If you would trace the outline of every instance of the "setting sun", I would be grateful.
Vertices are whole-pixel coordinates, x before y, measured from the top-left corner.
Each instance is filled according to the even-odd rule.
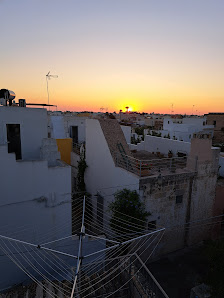
[[[128,112],[126,111],[131,112],[136,111],[136,110],[133,105],[131,105],[125,104],[127,105],[122,105],[121,109],[123,113],[124,112]]]

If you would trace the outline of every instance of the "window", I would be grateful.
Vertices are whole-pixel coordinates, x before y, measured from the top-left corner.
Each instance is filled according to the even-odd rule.
[[[216,121],[214,119],[213,124],[215,128],[216,126]]]
[[[70,136],[73,140],[73,143],[78,143],[78,126],[70,126]]]
[[[156,221],[152,221],[148,222],[148,230],[155,230],[156,228]]]
[[[8,153],[15,153],[16,157],[16,160],[21,159],[21,143],[20,128],[20,124],[8,124],[6,125],[7,133],[8,151]]]
[[[183,195],[177,195],[176,198],[176,204],[181,204],[183,200]]]
[[[168,123],[169,125],[169,120]]]

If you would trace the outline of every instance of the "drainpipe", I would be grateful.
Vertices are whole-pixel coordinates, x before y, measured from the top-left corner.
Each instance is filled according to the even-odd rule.
[[[189,234],[190,223],[188,222],[190,222],[191,208],[192,197],[192,193],[194,177],[195,176],[191,177],[190,176],[189,188],[189,192],[187,204],[187,208],[185,222],[184,239],[184,246],[188,246]]]

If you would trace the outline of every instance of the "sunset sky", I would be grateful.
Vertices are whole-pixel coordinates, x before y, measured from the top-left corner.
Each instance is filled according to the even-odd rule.
[[[224,112],[224,0],[218,0],[31,0],[0,0],[1,21],[0,28],[0,87],[12,90],[16,93],[17,99],[24,98],[29,102],[42,103],[47,103],[46,74],[50,71],[59,78],[49,80],[50,103],[58,105],[58,110],[69,110],[78,111],[85,110],[100,111],[101,107],[108,108],[109,112],[124,110],[127,105],[137,111],[169,113],[172,105],[175,113],[191,113],[193,105],[195,111],[201,114],[209,112]]]

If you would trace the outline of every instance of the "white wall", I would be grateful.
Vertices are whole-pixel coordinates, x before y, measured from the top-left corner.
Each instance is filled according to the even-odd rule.
[[[160,132],[162,137],[165,137],[169,135],[170,137],[170,139],[174,139],[175,136],[175,140],[183,141],[186,142],[190,142],[192,137],[193,137],[194,130],[190,130],[188,126],[188,130],[184,131],[184,129],[183,127],[183,131],[167,130],[162,130],[158,132]]]
[[[60,115],[52,115],[48,117],[50,117],[51,133],[51,137],[52,137],[56,139],[62,139],[66,138],[65,130],[64,125],[64,116]]]
[[[58,116],[52,115],[50,116],[51,122],[51,136],[56,139],[69,138],[70,136],[70,127],[73,126],[78,126],[78,143],[85,142],[85,124],[86,118],[82,117],[78,117],[73,115],[62,115]]]
[[[71,182],[71,167],[64,164],[62,165],[64,166],[48,167],[48,161],[15,161],[15,153],[7,153],[7,146],[1,145],[0,148],[0,178],[1,200],[0,204],[11,203],[15,203],[19,201],[25,201],[45,196],[50,200],[52,198],[56,202],[70,198]]]
[[[7,236],[8,227],[12,227],[13,236],[22,240],[34,243],[38,243],[42,237],[48,233],[48,239],[51,237],[60,238],[71,234],[71,167],[64,164],[62,166],[48,167],[48,161],[16,161],[14,153],[8,153],[7,145],[0,145],[0,201],[0,233]],[[0,257],[1,269],[4,273],[0,278],[0,290],[15,283],[23,281],[24,277],[21,271],[16,271],[15,267],[12,271],[12,263],[5,257]],[[31,229],[31,226],[36,226],[36,229]]]
[[[168,134],[169,133],[171,139],[174,135],[178,140],[182,140],[186,142],[190,141],[190,140],[193,136],[193,134],[197,132],[204,131],[211,134],[213,137],[213,130],[214,126],[208,125],[202,125],[206,123],[206,117],[202,118],[186,118],[180,119],[164,118],[163,129],[161,132],[163,136]]]
[[[125,187],[132,190],[136,189],[137,191],[139,188],[139,178],[133,174],[121,168],[115,166],[115,165],[100,125],[99,121],[94,119],[86,119],[86,161],[88,168],[86,169],[85,180],[87,188],[87,191],[94,195],[99,191],[104,195],[107,200],[114,200],[113,195],[117,190],[125,188]]]
[[[163,154],[167,155],[169,150],[171,150],[175,156],[178,152],[186,153],[187,155],[190,151],[191,143],[174,140],[166,138],[158,137],[147,135],[146,134],[145,139],[145,140],[140,143],[136,145],[131,144],[130,147],[131,150],[138,150],[136,151],[144,150],[150,152],[159,152]]]
[[[121,128],[123,132],[127,143],[130,143],[131,141],[131,126],[127,126],[121,125]]]
[[[22,159],[27,160],[40,159],[40,148],[42,143],[42,139],[47,137],[47,110],[45,109],[27,108],[7,106],[0,106],[0,144],[7,144],[7,133],[6,124],[20,124],[21,143]]]

